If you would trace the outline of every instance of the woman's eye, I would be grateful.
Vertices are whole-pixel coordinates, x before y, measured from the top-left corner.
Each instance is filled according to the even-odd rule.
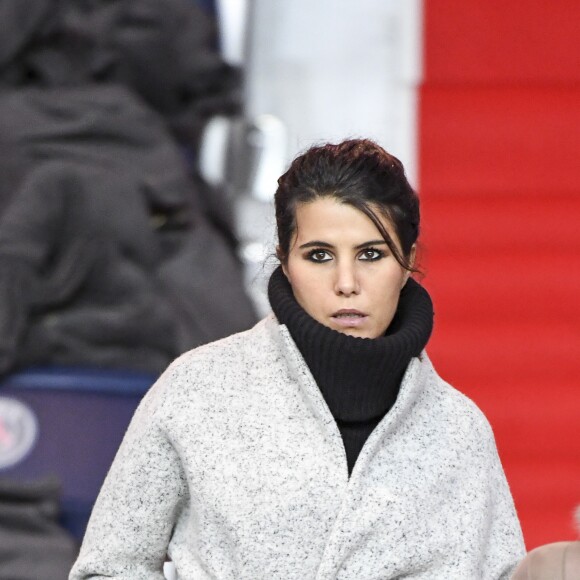
[[[384,257],[384,251],[373,248],[367,248],[361,252],[360,259],[368,261],[375,261],[380,259]]]
[[[308,253],[308,259],[314,262],[325,262],[330,260],[331,258],[327,251],[323,250],[314,250]]]

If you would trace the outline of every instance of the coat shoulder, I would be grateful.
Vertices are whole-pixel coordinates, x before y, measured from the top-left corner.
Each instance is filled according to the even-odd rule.
[[[171,399],[174,403],[184,397],[189,398],[197,393],[204,396],[216,391],[223,392],[231,388],[236,388],[250,377],[259,374],[263,374],[282,364],[278,336],[278,324],[275,318],[268,316],[250,329],[201,346],[184,353],[171,363],[152,388],[162,399]]]
[[[198,347],[186,352],[180,356],[168,367],[168,371],[177,372],[188,368],[207,364],[218,363],[222,366],[244,364],[248,362],[247,357],[259,359],[260,355],[276,349],[276,342],[275,338],[277,323],[273,317],[269,316],[260,321],[250,329],[236,333],[216,341]]]

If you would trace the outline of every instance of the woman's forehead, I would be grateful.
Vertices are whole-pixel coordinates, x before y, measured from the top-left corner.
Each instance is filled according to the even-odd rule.
[[[296,204],[296,229],[295,234],[298,241],[308,238],[319,238],[325,241],[347,239],[353,241],[360,240],[357,244],[371,239],[382,240],[381,233],[371,218],[358,208],[331,197],[326,197],[303,203]],[[394,234],[392,224],[384,215],[371,208],[390,235]]]

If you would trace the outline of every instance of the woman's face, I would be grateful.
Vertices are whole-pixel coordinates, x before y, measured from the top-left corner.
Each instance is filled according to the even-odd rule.
[[[296,210],[296,228],[287,260],[283,267],[297,301],[308,314],[325,326],[348,335],[367,338],[375,338],[383,335],[393,319],[398,303],[400,292],[410,273],[403,269],[389,250],[379,231],[370,219],[357,209],[328,196],[311,202],[299,204]],[[399,242],[393,227],[386,218],[382,218],[383,224],[399,248]]]

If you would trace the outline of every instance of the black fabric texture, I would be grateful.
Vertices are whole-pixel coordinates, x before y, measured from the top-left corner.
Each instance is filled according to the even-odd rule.
[[[311,317],[296,301],[291,286],[282,270],[279,266],[271,276],[268,289],[270,304],[279,322],[287,326],[292,337],[305,360],[339,428],[344,443],[350,475],[358,456],[368,436],[395,403],[402,378],[412,357],[418,356],[425,347],[431,334],[433,325],[433,306],[427,291],[411,277],[401,292],[396,314],[385,335],[375,339],[353,337],[336,331],[321,324]]]

